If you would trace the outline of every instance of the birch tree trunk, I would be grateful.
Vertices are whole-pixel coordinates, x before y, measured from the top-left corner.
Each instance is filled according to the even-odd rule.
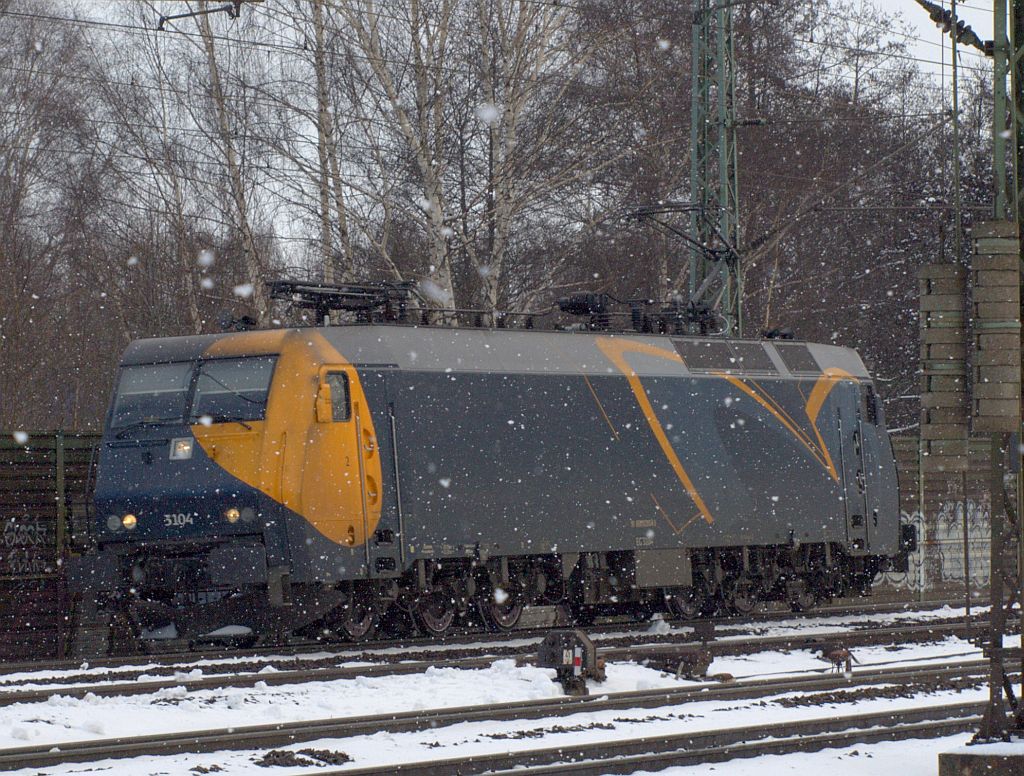
[[[217,61],[214,40],[208,14],[198,16],[198,21],[210,79],[210,94],[216,116],[219,139],[237,220],[237,227],[240,233],[248,282],[252,287],[251,304],[260,325],[268,324],[269,301],[264,283],[264,264],[261,260],[250,221],[246,196],[240,165],[231,130],[229,112]],[[207,0],[200,0],[200,10],[207,11]]]
[[[327,91],[323,9],[323,0],[313,0],[314,54],[314,67],[316,82],[317,120],[317,142],[319,186],[320,251],[322,266],[322,278],[324,283],[333,284],[336,278],[333,244],[333,232],[330,221],[331,199],[331,183],[329,166],[330,120]]]
[[[410,99],[406,99],[399,82],[391,71],[380,34],[381,16],[372,0],[334,0],[341,15],[354,34],[358,52],[365,59],[378,87],[381,100],[395,119],[398,130],[414,157],[422,190],[421,216],[428,247],[428,265],[421,288],[436,307],[449,308],[456,306],[449,246],[450,229],[445,222],[446,201],[443,181],[445,172],[444,144],[448,126],[445,112],[448,95],[441,75],[447,63],[448,37],[456,0],[442,0],[428,10],[420,0],[410,0],[408,11],[408,42],[412,57]]]

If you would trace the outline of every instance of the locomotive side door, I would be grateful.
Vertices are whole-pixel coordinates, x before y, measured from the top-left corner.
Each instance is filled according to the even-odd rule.
[[[316,404],[316,422],[306,454],[314,460],[305,470],[303,494],[307,515],[321,533],[358,554],[367,576],[378,576],[379,565],[372,550],[375,536],[381,535],[383,506],[382,485],[385,467],[378,441],[383,427],[375,417],[374,400],[367,389],[367,379],[350,364],[321,366]],[[314,515],[314,504],[319,507]]]
[[[384,368],[359,369],[358,376],[367,406],[367,421],[372,427],[372,433],[367,432],[361,422],[358,432],[362,441],[363,457],[374,456],[379,463],[379,478],[373,481],[364,475],[364,488],[368,507],[375,506],[377,522],[369,527],[367,538],[367,558],[370,577],[391,577],[402,573],[401,505],[397,474],[397,464],[395,432],[394,369]]]
[[[886,433],[881,421],[881,414],[878,408],[877,398],[871,385],[864,385],[860,403],[861,415],[859,427],[861,431],[861,442],[863,450],[863,467],[865,474],[865,519],[869,534],[877,546],[880,538],[879,529],[880,516],[884,513],[884,502],[885,484],[882,465],[879,432]]]
[[[860,409],[860,385],[844,381],[835,387],[838,397],[838,421],[840,441],[841,477],[847,524],[847,540],[849,549],[856,553],[868,552],[870,539],[867,505],[867,487],[864,433]]]

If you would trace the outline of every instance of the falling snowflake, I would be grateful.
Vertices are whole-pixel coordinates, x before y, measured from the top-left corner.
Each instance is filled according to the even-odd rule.
[[[476,116],[480,121],[489,126],[494,125],[498,120],[500,116],[499,108],[495,105],[490,103],[484,103],[476,108]]]
[[[421,292],[430,299],[436,303],[443,305],[448,305],[451,300],[450,294],[443,288],[435,282],[428,280],[422,280],[419,286]]]

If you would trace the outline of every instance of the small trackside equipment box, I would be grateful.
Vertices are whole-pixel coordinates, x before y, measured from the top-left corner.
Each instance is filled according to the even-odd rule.
[[[586,678],[599,682],[605,679],[604,660],[598,658],[595,645],[589,637],[581,630],[561,629],[550,631],[540,645],[538,653],[538,667],[555,669],[557,681],[561,683],[565,692],[570,695],[587,695]]]

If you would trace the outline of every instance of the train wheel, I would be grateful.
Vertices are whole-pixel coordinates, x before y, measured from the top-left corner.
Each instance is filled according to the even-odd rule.
[[[364,597],[357,595],[350,599],[342,608],[334,626],[339,634],[347,640],[355,642],[369,640],[375,635],[379,620],[378,615],[371,602]]]
[[[706,598],[693,588],[686,588],[666,595],[666,602],[670,615],[677,619],[696,619],[706,610]]]
[[[817,592],[812,584],[809,582],[803,586],[799,590],[790,601],[790,607],[793,612],[804,612],[812,610],[819,603],[819,597]]]
[[[480,608],[487,624],[491,629],[499,631],[508,631],[514,629],[520,619],[524,609],[522,596],[516,591],[495,590],[480,599]]]
[[[442,590],[436,590],[419,597],[413,604],[411,611],[416,624],[426,635],[434,637],[442,637],[449,631],[455,619],[457,612],[455,604],[450,593]]]
[[[759,598],[757,587],[753,581],[745,577],[741,577],[734,582],[728,597],[728,602],[733,611],[740,615],[748,615],[755,609]]]

